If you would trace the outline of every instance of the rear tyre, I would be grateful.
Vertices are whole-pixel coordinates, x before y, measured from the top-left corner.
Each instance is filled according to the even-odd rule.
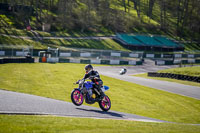
[[[111,102],[108,96],[105,95],[102,99],[102,100],[99,101],[99,105],[100,107],[103,111],[107,111],[110,110],[111,106]]]
[[[83,96],[80,90],[78,89],[74,89],[71,94],[71,99],[74,105],[75,104],[77,106],[79,106],[83,104]]]

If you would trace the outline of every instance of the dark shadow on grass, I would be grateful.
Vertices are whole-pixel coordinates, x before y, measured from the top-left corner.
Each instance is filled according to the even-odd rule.
[[[107,112],[98,110],[88,109],[80,108],[76,108],[76,109],[89,112],[93,112],[101,114],[104,114],[116,117],[123,118],[124,115],[118,113],[112,112]]]

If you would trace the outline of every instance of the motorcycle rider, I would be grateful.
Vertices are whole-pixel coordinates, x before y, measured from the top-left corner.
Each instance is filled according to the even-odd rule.
[[[88,78],[94,83],[95,83],[94,86],[98,91],[100,94],[100,95],[101,100],[104,96],[104,93],[101,89],[101,88],[103,84],[103,82],[100,78],[100,76],[98,72],[94,70],[93,71],[93,66],[90,64],[89,64],[85,66],[85,69],[86,73],[83,79],[84,79],[84,80]]]

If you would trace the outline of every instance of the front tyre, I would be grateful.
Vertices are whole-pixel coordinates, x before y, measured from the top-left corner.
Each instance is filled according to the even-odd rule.
[[[83,95],[79,89],[74,89],[71,94],[71,99],[74,105],[75,104],[77,106],[79,106],[83,104]]]
[[[110,110],[111,106],[111,102],[108,96],[105,95],[103,99],[102,97],[102,100],[99,101],[99,105],[100,107],[103,111],[107,111]]]

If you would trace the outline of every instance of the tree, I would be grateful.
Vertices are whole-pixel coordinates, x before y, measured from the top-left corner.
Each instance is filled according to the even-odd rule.
[[[160,3],[160,20],[161,30],[165,31],[166,33],[166,1],[165,0],[161,0]]]
[[[122,0],[125,12],[126,12],[127,8],[126,5],[126,1],[124,0]]]
[[[137,15],[140,19],[140,0],[132,0],[132,1],[134,4],[134,8],[137,12]]]
[[[149,0],[149,4],[148,17],[151,18],[152,18],[152,13],[154,5],[156,0]]]

